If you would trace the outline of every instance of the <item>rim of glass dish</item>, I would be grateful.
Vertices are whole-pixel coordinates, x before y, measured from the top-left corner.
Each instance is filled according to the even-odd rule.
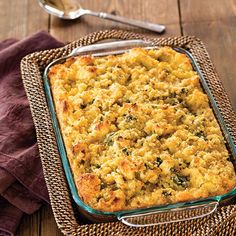
[[[159,205],[148,207],[129,210],[111,212],[98,210],[94,209],[83,202],[78,194],[77,190],[71,170],[68,158],[66,152],[63,139],[60,131],[59,124],[56,114],[50,86],[48,78],[48,73],[51,66],[62,62],[59,58],[56,63],[52,62],[46,67],[43,75],[44,87],[51,117],[56,138],[57,144],[66,176],[72,196],[77,205],[88,212],[92,214],[101,215],[112,215],[118,217],[120,217],[125,214],[126,215],[148,213],[160,210],[166,210],[197,205],[214,201],[220,202],[221,200],[232,196],[236,194],[236,186],[231,190],[224,194],[206,198],[197,199],[190,201],[180,202],[171,204]],[[232,138],[228,130],[225,122],[215,101],[210,89],[199,68],[196,61],[190,52],[183,48],[179,47],[171,47],[175,50],[188,56],[194,69],[200,77],[201,84],[209,99],[212,108],[222,131],[230,149],[230,153],[233,157],[236,161],[236,147]],[[157,49],[162,46],[155,46],[151,45],[149,46],[137,46],[148,50],[153,49]],[[121,54],[131,49],[133,47],[126,49],[122,50],[122,53],[119,49],[117,52],[113,49],[112,54]],[[105,56],[104,52],[99,54],[93,53],[90,55],[99,56]],[[105,55],[110,55],[108,50]],[[61,59],[64,60],[70,57],[66,57]]]

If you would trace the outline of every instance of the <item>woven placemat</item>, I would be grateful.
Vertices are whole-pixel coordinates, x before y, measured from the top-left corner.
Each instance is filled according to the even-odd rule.
[[[218,211],[209,216],[203,218],[181,222],[141,228],[132,228],[119,222],[92,224],[83,224],[69,192],[57,146],[55,137],[43,87],[42,73],[46,65],[54,59],[67,55],[75,47],[91,44],[104,39],[145,39],[153,41],[157,45],[163,46],[165,45],[182,47],[190,51],[195,58],[216,100],[230,132],[234,140],[236,140],[236,117],[227,95],[217,75],[204,45],[200,40],[194,37],[190,36],[163,38],[153,38],[142,35],[124,31],[110,30],[112,31],[102,31],[90,34],[62,48],[33,53],[23,58],[21,64],[22,78],[29,101],[36,130],[39,149],[45,178],[55,219],[60,230],[65,234],[87,236],[93,236],[123,235],[127,236],[144,235],[203,235],[236,235],[236,205],[231,205],[218,208]]]

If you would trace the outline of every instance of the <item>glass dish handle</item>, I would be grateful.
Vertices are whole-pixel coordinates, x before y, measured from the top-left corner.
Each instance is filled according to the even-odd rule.
[[[117,54],[117,50],[122,49],[133,48],[131,47],[137,46],[135,47],[142,46],[150,46],[154,43],[148,41],[137,39],[133,39],[135,40],[123,40],[112,42],[105,42],[97,44],[93,44],[86,46],[79,47],[74,49],[68,56],[68,57],[72,56],[76,56],[80,54],[88,53],[92,53],[92,52],[96,53],[100,52],[104,50],[115,50]]]
[[[121,215],[118,218],[121,222],[129,226],[138,227],[150,226],[155,225],[175,222],[182,221],[199,218],[206,216],[212,213],[216,210],[218,205],[218,201],[211,201],[209,202],[196,205],[185,206],[177,208],[171,209],[163,209],[150,212],[133,214]]]

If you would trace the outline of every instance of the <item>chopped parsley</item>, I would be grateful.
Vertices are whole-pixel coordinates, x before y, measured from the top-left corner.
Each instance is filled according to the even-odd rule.
[[[124,154],[129,155],[132,153],[126,148],[123,148],[122,151]]]
[[[165,190],[161,192],[163,193],[162,194],[166,197],[168,197],[172,195],[171,193]]]
[[[87,104],[82,103],[81,105],[80,103],[80,108],[83,109],[87,107]]]
[[[125,118],[126,122],[130,122],[136,120],[137,120],[137,118],[129,114],[128,116],[127,114]]]
[[[175,174],[172,178],[173,182],[177,185],[185,188],[188,186],[188,177],[180,174],[178,173],[179,174]]]
[[[159,157],[158,156],[155,162],[155,164],[159,167],[162,163],[163,162],[161,158]]]

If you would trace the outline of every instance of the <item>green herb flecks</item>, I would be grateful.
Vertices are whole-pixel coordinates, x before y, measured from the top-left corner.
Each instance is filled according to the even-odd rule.
[[[188,186],[188,177],[180,174],[178,173],[179,174],[175,174],[172,178],[173,182],[177,185],[182,187],[185,188]]]
[[[155,163],[158,167],[162,164],[163,160],[159,157],[158,156],[155,162]]]

